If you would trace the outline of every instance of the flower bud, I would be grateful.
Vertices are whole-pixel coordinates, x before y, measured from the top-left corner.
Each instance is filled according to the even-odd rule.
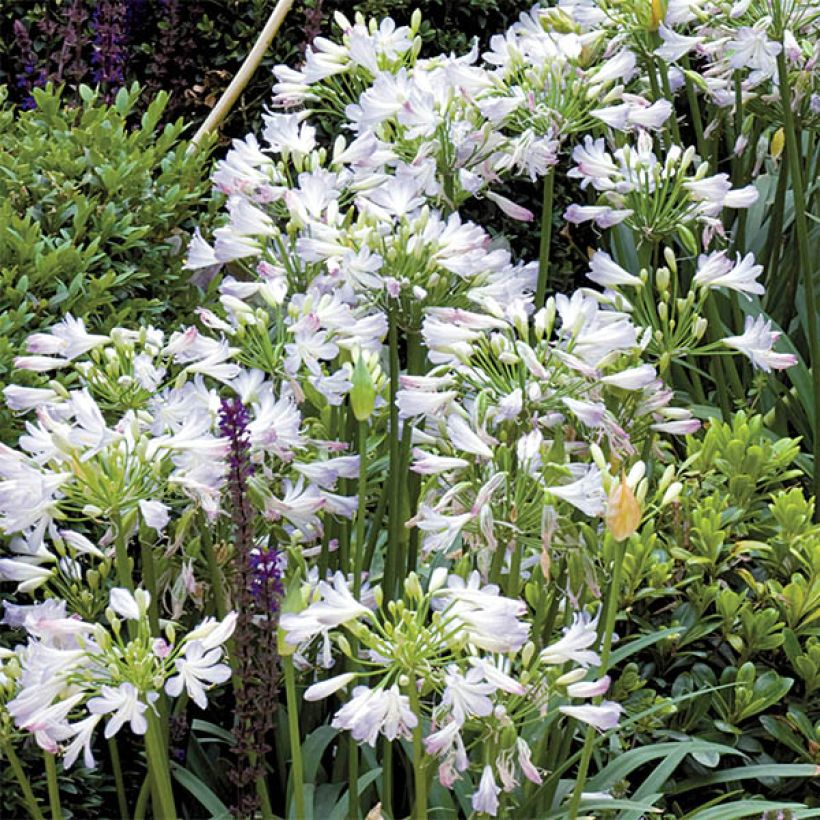
[[[665,267],[661,267],[656,271],[655,280],[656,289],[661,293],[668,291],[670,280],[670,274],[669,269]]]
[[[446,567],[438,567],[431,573],[428,585],[428,593],[434,593],[443,587],[446,583],[448,575],[448,571]]]
[[[682,482],[676,481],[669,486],[664,494],[661,503],[661,507],[665,506],[675,501],[681,494],[683,487]]]
[[[677,275],[677,264],[673,249],[667,246],[663,250],[664,259],[669,269],[673,274]]]
[[[376,396],[376,392],[371,374],[364,361],[363,357],[359,355],[356,360],[351,380],[352,386],[350,393],[350,400],[351,408],[356,419],[361,423],[368,420],[374,409]]]
[[[693,335],[695,340],[700,340],[705,333],[708,326],[708,322],[706,318],[702,317],[698,317],[694,323],[693,328]]]
[[[594,442],[590,444],[590,453],[596,466],[597,466],[602,473],[608,473],[608,464],[602,451],[598,445]]]
[[[556,681],[556,685],[561,686],[569,686],[584,679],[587,674],[587,670],[582,668],[576,668],[559,677]]]
[[[343,635],[337,635],[337,643],[341,652],[348,657],[352,657],[352,652],[348,639]]]
[[[524,646],[522,650],[522,663],[525,668],[529,666],[535,651],[535,645],[532,641],[528,641]]]
[[[667,488],[674,478],[675,474],[675,465],[669,464],[662,475],[658,485],[658,491],[663,491]]]
[[[626,480],[628,485],[633,488],[639,483],[646,473],[646,464],[642,461],[638,461],[633,465],[628,474]]]
[[[420,582],[418,576],[415,572],[411,572],[404,581],[404,589],[405,593],[410,599],[419,600],[422,598],[423,594]]]

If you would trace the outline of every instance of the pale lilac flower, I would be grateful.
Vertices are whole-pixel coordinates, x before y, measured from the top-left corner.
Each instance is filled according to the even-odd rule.
[[[625,209],[616,209],[606,206],[583,206],[575,204],[570,204],[564,214],[564,219],[574,224],[581,224],[588,221],[594,221],[598,227],[606,229],[622,222],[633,214],[633,210]]]
[[[604,694],[608,691],[611,681],[610,676],[606,675],[597,681],[581,681],[567,685],[567,693],[570,697],[577,698],[587,698],[596,697]]]
[[[127,620],[140,620],[144,615],[147,608],[147,604],[150,599],[150,593],[143,591],[142,592],[145,597],[139,603],[134,595],[128,589],[116,587],[111,589],[109,603],[114,612]],[[140,604],[144,601],[144,609]]]
[[[604,731],[615,728],[618,724],[623,708],[620,704],[610,701],[604,701],[601,705],[559,706],[559,712],[587,724],[591,725],[595,728]]]
[[[461,622],[470,644],[489,652],[513,652],[521,648],[529,636],[529,625],[518,620],[526,612],[526,606],[520,601],[501,596],[495,584],[481,587],[479,573],[475,570],[466,581],[457,575],[450,575],[447,588],[436,593],[437,597],[444,599],[444,606],[437,602],[438,607],[444,609],[444,617]]]
[[[726,337],[722,340],[724,344],[738,350],[748,357],[755,366],[766,372],[773,370],[785,369],[797,364],[797,357],[789,353],[777,353],[773,351],[773,347],[781,334],[772,330],[771,320],[766,321],[762,314],[755,318],[747,315],[743,335]]]
[[[519,737],[516,741],[516,748],[518,755],[518,762],[524,776],[533,783],[541,785],[542,780],[541,774],[533,764],[531,759],[532,753],[531,748],[523,738]]]
[[[170,519],[170,508],[166,505],[156,500],[147,500],[141,499],[138,504],[145,525],[154,530],[159,535],[163,532]]]
[[[132,683],[124,682],[117,687],[105,686],[101,687],[101,695],[90,699],[87,704],[89,712],[94,715],[104,715],[114,713],[107,723],[104,732],[106,738],[112,738],[126,722],[130,722],[130,727],[133,733],[139,735],[144,735],[147,730],[147,720],[144,714],[149,707],[140,700],[140,694]]]
[[[603,488],[602,477],[599,469],[594,465],[588,465],[583,468],[582,476],[575,481],[564,485],[548,487],[544,489],[554,496],[563,500],[575,507],[586,515],[592,517],[603,515],[606,503],[606,494]]]
[[[468,453],[488,459],[492,458],[493,452],[480,434],[474,431],[462,416],[452,413],[447,419],[447,431],[450,441],[455,448]]]
[[[698,260],[698,268],[694,278],[695,283],[707,288],[719,288],[723,287],[746,294],[762,295],[765,291],[763,285],[757,281],[757,277],[762,273],[762,265],[756,265],[754,255],[750,253],[741,259],[739,253],[734,264],[726,256],[725,251],[719,251],[708,255],[701,255]]]
[[[456,724],[461,727],[467,719],[473,717],[487,717],[493,712],[493,703],[488,696],[494,693],[496,688],[493,684],[485,682],[483,672],[479,669],[474,668],[469,670],[465,676],[461,674],[455,665],[451,665],[448,669],[444,679],[445,687],[442,697],[442,706],[447,707],[450,711]]]
[[[742,27],[737,30],[735,38],[728,42],[726,49],[730,55],[729,64],[731,68],[736,69],[748,68],[752,70],[749,76],[749,85],[754,86],[766,79],[773,77],[777,70],[776,59],[782,49],[781,44],[768,39],[766,22],[762,20],[754,27]]]
[[[65,770],[70,769],[74,764],[81,750],[83,753],[83,762],[85,767],[89,769],[94,768],[96,764],[92,751],[93,733],[101,719],[101,715],[92,715],[82,720],[70,725],[71,735],[73,739],[64,750],[62,761]]]
[[[590,260],[590,269],[587,276],[590,280],[603,287],[615,287],[620,286],[641,287],[642,283],[639,277],[629,273],[615,262],[609,254],[604,251],[597,250]]]
[[[656,380],[656,372],[654,367],[649,364],[643,364],[620,372],[604,376],[599,379],[601,383],[627,390],[639,390],[649,386]]]
[[[498,795],[502,789],[496,783],[491,765],[485,765],[482,774],[479,787],[473,794],[471,802],[474,811],[495,817],[498,811],[499,805]]]
[[[355,740],[367,743],[374,748],[379,732],[389,740],[411,737],[413,728],[419,723],[417,717],[410,709],[408,697],[400,693],[398,686],[394,684],[389,690],[378,689],[372,690],[365,686],[359,686],[354,689],[352,699],[337,712],[332,722],[334,728],[350,730]]]
[[[7,405],[11,410],[20,411],[27,411],[53,403],[58,399],[58,394],[53,390],[46,388],[25,387],[17,385],[8,385],[3,391]]]
[[[40,355],[57,356],[70,361],[92,349],[108,342],[108,336],[90,334],[86,331],[85,324],[82,318],[76,318],[69,313],[46,333],[36,333],[29,336],[26,341],[27,348],[30,353]]]
[[[705,38],[701,36],[687,36],[680,34],[661,22],[658,33],[663,41],[663,45],[657,48],[654,53],[668,63],[672,63],[679,60],[698,46]]]
[[[206,685],[214,685],[226,682],[231,677],[231,669],[227,664],[219,663],[223,651],[218,647],[207,652],[199,641],[188,641],[184,649],[184,656],[175,659],[175,667],[178,674],[168,679],[165,685],[165,691],[174,698],[181,694],[183,686],[193,701],[202,709],[207,709]]]
[[[344,673],[319,682],[312,685],[304,692],[304,700],[311,702],[321,700],[331,695],[345,687],[358,676],[354,673]]]
[[[236,612],[230,611],[220,622],[209,615],[192,631],[185,636],[188,642],[198,641],[204,650],[208,651],[223,644],[230,638],[234,631],[238,617]]]
[[[601,662],[598,654],[590,648],[597,642],[597,618],[593,618],[584,612],[574,614],[571,626],[564,628],[564,635],[561,639],[542,650],[540,657],[541,661],[548,665],[560,665],[570,662],[586,667],[597,665]]]

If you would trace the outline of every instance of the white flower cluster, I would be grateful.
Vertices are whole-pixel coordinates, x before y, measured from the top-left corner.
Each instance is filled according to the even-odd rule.
[[[432,572],[425,592],[414,572],[404,582],[404,599],[382,606],[380,593],[369,606],[355,599],[343,574],[338,572],[332,581],[306,587],[307,608],[282,615],[281,624],[287,645],[298,647],[303,666],[316,637],[323,636],[319,656],[328,656],[334,643],[357,664],[365,660],[366,671],[344,673],[310,686],[304,695],[307,701],[321,700],[354,684],[351,696],[336,713],[331,725],[351,732],[355,740],[374,746],[379,734],[390,740],[410,737],[422,719],[430,721],[423,741],[425,753],[437,761],[441,785],[451,789],[471,764],[470,753],[488,762],[472,799],[476,811],[490,812],[499,791],[513,792],[522,776],[534,783],[542,783],[541,771],[532,763],[530,747],[519,728],[547,713],[559,697],[559,711],[602,730],[616,727],[622,707],[614,702],[571,704],[573,699],[585,700],[602,695],[609,689],[609,677],[587,681],[589,667],[600,665],[599,655],[591,648],[597,641],[597,619],[578,613],[562,638],[537,653],[531,638],[525,603],[501,595],[498,586],[482,583],[477,571],[464,578],[441,567]],[[349,641],[357,641],[359,650],[353,659]],[[425,705],[419,708],[419,693],[425,694]]]
[[[65,767],[72,766],[82,751],[85,767],[95,766],[92,747],[95,728],[105,718],[104,737],[111,738],[127,723],[134,734],[144,735],[161,691],[175,698],[184,691],[201,709],[207,706],[206,690],[230,678],[230,668],[222,662],[223,646],[233,632],[237,615],[231,613],[222,621],[207,619],[177,642],[174,627],[169,623],[164,636],[152,634],[149,622],[150,595],[142,589],[133,593],[117,587],[111,589],[108,616],[110,631],[98,623],[88,623],[67,613],[65,601],[51,599],[39,604],[23,606],[5,603],[4,625],[26,631],[28,643],[0,653],[0,696],[17,729],[31,731],[40,747],[51,754],[62,753]]]

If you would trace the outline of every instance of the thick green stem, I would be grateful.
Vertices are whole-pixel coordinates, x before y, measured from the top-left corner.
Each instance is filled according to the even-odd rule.
[[[382,752],[382,792],[381,796],[382,810],[386,817],[390,820],[394,817],[393,810],[393,742],[384,738]]]
[[[777,57],[778,85],[780,91],[784,125],[786,154],[792,182],[794,209],[794,221],[803,285],[806,308],[807,335],[813,383],[814,402],[813,437],[815,520],[820,521],[820,465],[820,350],[818,346],[817,323],[817,309],[815,295],[815,280],[818,270],[817,263],[811,259],[806,211],[806,205],[799,147],[794,117],[791,108],[791,96],[784,48]]]
[[[148,612],[150,626],[152,635],[158,636],[160,632],[159,619],[159,592],[157,588],[154,555],[154,545],[148,541],[141,539],[140,549],[141,553],[142,585],[150,592],[150,600]]]
[[[295,802],[296,818],[306,818],[304,792],[304,779],[299,721],[298,704],[296,694],[295,675],[292,657],[288,656],[282,659],[285,677],[289,738],[291,753],[291,772],[293,787],[293,798]]]
[[[415,673],[412,674],[408,686],[408,693],[411,709],[417,719],[417,724],[413,731],[413,759],[414,781],[414,803],[412,809],[412,815],[415,820],[425,820],[427,816],[427,780],[424,763],[423,730],[423,724]]]
[[[390,496],[388,506],[388,537],[384,562],[384,593],[387,600],[392,600],[396,594],[398,554],[401,510],[401,483],[400,479],[401,449],[398,431],[399,427],[398,410],[396,398],[399,387],[400,366],[398,344],[398,328],[395,308],[389,311],[389,363],[390,375],[389,396],[390,406],[389,415],[390,419],[389,434],[389,474]]]
[[[690,111],[692,124],[695,132],[697,149],[701,160],[705,160],[707,153],[707,148],[704,137],[704,133],[699,103],[693,82],[685,72],[684,75],[685,90]],[[684,58],[684,67],[689,70],[688,56]]]
[[[137,798],[134,814],[134,820],[144,820],[149,802],[151,793],[151,777],[147,775],[144,779]],[[122,816],[127,818],[127,813]]]
[[[134,587],[128,550],[127,536],[124,530],[124,525],[122,517],[119,513],[115,513],[112,518],[112,522],[115,530],[115,559],[118,582],[121,586],[132,592],[134,591]]]
[[[676,113],[674,107],[674,96],[671,90],[668,74],[667,66],[664,60],[659,59],[658,63],[659,67],[659,74],[664,95],[667,100],[673,104],[672,112],[670,116],[669,125],[674,143],[680,146],[681,138]]]
[[[227,613],[227,608],[225,596],[225,585],[224,578],[219,565],[214,547],[210,529],[204,520],[201,523],[201,542],[208,567],[211,585],[211,591],[217,616],[220,620],[224,619]]]
[[[361,590],[361,575],[363,568],[363,561],[365,550],[365,526],[367,510],[367,456],[368,428],[367,422],[361,420],[358,424],[359,471],[357,492],[358,499],[354,541],[350,571],[353,576],[353,593],[357,600]]]
[[[124,782],[116,737],[110,737],[107,742],[114,778],[118,804],[119,813],[123,820],[128,820],[129,815]]]
[[[600,657],[599,675],[603,676],[608,671],[615,621],[617,616],[624,554],[626,541],[619,541],[614,544],[613,564],[610,584],[607,595],[606,607],[603,624],[599,627]],[[568,820],[576,820],[594,746],[595,730],[590,724],[587,728],[575,786],[568,810]]]
[[[44,757],[47,779],[47,783],[50,809],[53,820],[62,820],[62,814],[57,773],[56,760],[54,755],[44,751]]]
[[[358,424],[358,449],[359,455],[358,498],[357,513],[355,525],[355,536],[352,548],[351,565],[350,569],[353,577],[353,594],[358,600],[361,590],[362,563],[365,550],[365,527],[367,495],[367,452],[368,430],[367,422],[361,420]],[[350,736],[348,748],[348,788],[349,794],[348,815],[351,820],[359,820],[359,796],[358,792],[359,758],[358,743]],[[354,638],[351,642],[351,648],[354,656],[357,650],[357,642]]]
[[[535,299],[535,310],[540,309],[544,305],[546,297],[546,290],[549,278],[549,263],[552,227],[554,182],[555,174],[551,167],[543,179],[543,194],[540,231],[539,258],[539,266]]]
[[[176,820],[177,816],[170,773],[170,767],[167,754],[167,747],[159,717],[149,708],[146,712],[148,727],[144,738],[148,767],[153,785],[153,813],[155,820]]]
[[[30,783],[20,762],[11,744],[12,743],[4,743],[0,748],[3,754],[7,759],[9,763],[21,789],[23,798],[27,809],[32,818],[36,820],[44,820],[36,799],[31,788]]]

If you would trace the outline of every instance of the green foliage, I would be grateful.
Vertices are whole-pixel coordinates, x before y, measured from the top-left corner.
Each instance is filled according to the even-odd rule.
[[[5,92],[0,90],[0,382],[7,383],[14,356],[20,353],[23,339],[34,331],[51,326],[66,312],[85,319],[89,327],[106,328],[123,323],[180,322],[189,317],[197,302],[197,290],[189,285],[189,274],[181,268],[190,225],[208,218],[208,148],[188,154],[182,120],[159,127],[168,98],[166,94],[158,94],[135,125],[131,117],[140,94],[137,85],[119,91],[113,105],[104,105],[90,88],[81,87],[82,105],[65,106],[60,92],[50,87],[35,91],[36,108],[23,113],[7,103]]]
[[[665,698],[672,708],[664,718],[639,722],[632,742],[637,748],[670,737],[695,737],[731,746],[748,755],[758,787],[746,784],[749,792],[804,801],[819,797],[803,769],[790,769],[786,764],[820,762],[819,725],[814,724],[820,675],[820,527],[811,523],[812,502],[794,482],[802,473],[794,467],[800,449],[796,439],[772,440],[760,417],[739,413],[727,421],[712,421],[702,436],[690,437],[682,476],[683,490],[675,503],[630,540],[625,557],[623,597],[631,622],[643,625],[625,644],[647,639],[646,648],[622,669],[614,690],[634,714],[654,698]],[[682,763],[669,790],[681,810],[705,805],[707,793],[722,799],[732,778],[712,771],[721,762],[715,755],[692,755],[692,762]],[[680,631],[661,640],[648,640],[671,626]],[[688,777],[676,790],[677,777]]]

